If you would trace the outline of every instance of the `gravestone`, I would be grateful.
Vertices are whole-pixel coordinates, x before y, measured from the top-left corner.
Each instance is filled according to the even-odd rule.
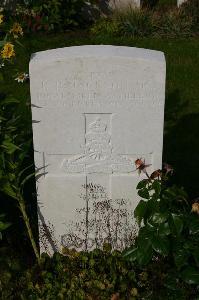
[[[163,128],[165,89],[165,60],[163,52],[130,47],[93,45],[69,47],[45,51],[33,54],[30,63],[30,79],[32,110],[35,165],[43,174],[37,181],[38,210],[41,252],[47,252],[51,254],[55,251],[61,251],[62,247],[76,248],[78,250],[89,250],[95,247],[101,247],[105,241],[112,244],[113,249],[123,249],[133,241],[133,211],[137,204],[139,199],[136,192],[136,185],[145,175],[138,175],[134,162],[138,158],[142,158],[150,166],[148,172],[161,168],[162,160]]]
[[[109,7],[113,10],[117,9],[119,10],[128,8],[132,7],[130,8],[140,8],[140,0],[110,0],[109,3]]]
[[[180,7],[183,3],[187,1],[188,0],[177,0],[177,6]]]

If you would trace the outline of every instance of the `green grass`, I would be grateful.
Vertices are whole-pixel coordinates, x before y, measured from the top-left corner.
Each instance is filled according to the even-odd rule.
[[[99,37],[90,36],[85,32],[71,33],[48,35],[39,34],[27,37],[22,41],[26,48],[18,48],[19,59],[17,67],[22,70],[28,70],[28,65],[30,54],[37,51],[68,46],[88,44],[106,44],[132,46],[146,48],[163,51],[166,57],[167,67],[166,97],[165,114],[164,148],[163,157],[163,161],[172,164],[175,170],[174,181],[179,184],[185,186],[185,189],[189,192],[192,197],[199,195],[199,177],[198,173],[199,167],[199,94],[199,77],[198,73],[199,65],[199,40],[195,38],[182,40],[146,38],[142,39]],[[25,106],[29,97],[29,88],[27,83],[26,90],[24,94],[24,86],[7,79],[7,84],[1,89],[12,94],[21,100],[21,112],[26,111]],[[27,123],[31,115],[23,115],[23,121]],[[9,71],[13,68],[9,66]],[[7,78],[9,74],[4,74]]]

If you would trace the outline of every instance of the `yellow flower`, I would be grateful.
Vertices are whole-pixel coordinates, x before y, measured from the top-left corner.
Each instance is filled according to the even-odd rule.
[[[14,56],[15,56],[14,45],[8,42],[8,43],[5,44],[1,52],[1,55],[3,59],[9,59]]]
[[[0,24],[4,23],[3,22],[4,17],[1,13],[0,18]]]
[[[18,38],[19,34],[20,35],[22,36],[23,34],[23,30],[20,24],[18,23],[14,23],[12,29],[11,27],[10,33],[12,33],[14,37],[14,38]]]
[[[135,297],[139,296],[138,295],[138,291],[137,288],[132,288],[131,291],[131,295]]]
[[[199,203],[193,203],[192,206],[192,212],[194,212],[198,214],[199,214]]]

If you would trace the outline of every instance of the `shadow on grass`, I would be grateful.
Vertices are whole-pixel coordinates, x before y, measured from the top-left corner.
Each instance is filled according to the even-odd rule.
[[[168,95],[166,100],[165,117],[164,151],[163,152],[163,161],[170,163],[173,167],[175,171],[173,179],[174,182],[184,187],[189,194],[191,198],[199,196],[199,127],[199,113],[189,113],[185,111],[188,107],[187,102],[181,99],[179,91],[176,90],[172,93]],[[166,119],[168,114],[168,120]]]

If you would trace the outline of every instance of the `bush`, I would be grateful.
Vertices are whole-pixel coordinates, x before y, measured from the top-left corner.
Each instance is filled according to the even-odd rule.
[[[199,283],[199,270],[198,272],[199,263],[199,203],[195,202],[191,205],[187,195],[182,188],[174,186],[168,186],[167,181],[168,174],[171,169],[167,167],[167,169],[163,171],[158,170],[154,172],[149,176],[145,170],[147,178],[141,181],[137,186],[138,194],[142,199],[137,206],[134,213],[140,227],[137,238],[134,245],[125,254],[131,261],[135,261],[141,266],[149,264],[154,261],[158,262],[161,267],[161,272],[164,278],[164,285],[172,290],[183,281],[188,284],[197,286]],[[145,168],[144,163],[141,165]]]
[[[15,18],[22,23],[23,26],[26,31],[33,32],[41,30],[49,31],[54,30],[63,30],[80,26],[88,26],[93,20],[95,14],[98,14],[98,9],[95,4],[95,0],[88,0],[90,1],[82,0],[49,0],[45,1],[41,0],[31,1],[24,1],[25,3],[17,5],[15,9],[12,9],[11,15],[9,11],[8,14],[11,18]]]
[[[196,35],[199,33],[199,20],[197,2],[195,2],[199,0],[194,0],[188,3],[180,9],[176,8],[169,9],[165,10],[156,10],[152,11],[147,9],[134,9],[130,7],[126,9],[118,11],[114,11],[109,17],[104,17],[101,19],[97,20],[95,24],[91,27],[91,32],[96,35],[111,35],[137,37],[153,36],[178,37],[188,37]]]
[[[192,19],[192,29],[193,31],[198,33],[199,31],[199,1],[197,0],[189,0],[185,2],[180,6],[181,15],[186,16]]]
[[[118,17],[117,17],[120,23],[123,24],[122,29],[122,31],[123,35],[138,36],[142,37],[143,36],[147,36],[153,33],[154,30],[151,16],[151,12],[149,10],[145,10],[135,9],[130,8],[130,9],[125,11],[121,14],[118,13]]]
[[[154,13],[153,18],[156,29],[155,31],[154,29],[154,35],[160,36],[177,37],[185,37],[192,36],[194,33],[192,29],[192,18],[186,15],[187,14],[182,14],[180,10],[176,9],[171,9],[173,10],[170,10],[166,13],[162,13],[160,14]]]
[[[142,10],[133,8],[129,8],[121,11],[116,11],[109,17],[103,18],[98,20],[91,29],[91,33],[99,35],[106,35],[121,36],[119,35],[128,36],[146,36],[150,35],[153,31],[153,27],[151,15],[150,11],[146,10]]]
[[[63,255],[56,253],[51,258],[46,255],[42,255],[40,265],[36,264],[30,268],[23,268],[18,261],[8,260],[6,265],[4,259],[4,268],[0,263],[0,296],[2,300],[7,299],[39,299],[44,300],[49,299],[56,299],[87,300],[91,299],[102,300],[130,300],[143,299],[147,300],[162,299],[167,299],[172,300],[180,299],[184,300],[189,299],[194,299],[196,293],[188,284],[178,281],[173,290],[166,285],[164,272],[167,272],[167,265],[159,264],[159,262],[154,262],[146,267],[139,267],[134,263],[123,258],[121,253],[117,251],[110,252],[110,247],[105,244],[104,251],[96,249],[89,253],[83,252],[78,253],[73,250],[65,249],[65,254]]]

